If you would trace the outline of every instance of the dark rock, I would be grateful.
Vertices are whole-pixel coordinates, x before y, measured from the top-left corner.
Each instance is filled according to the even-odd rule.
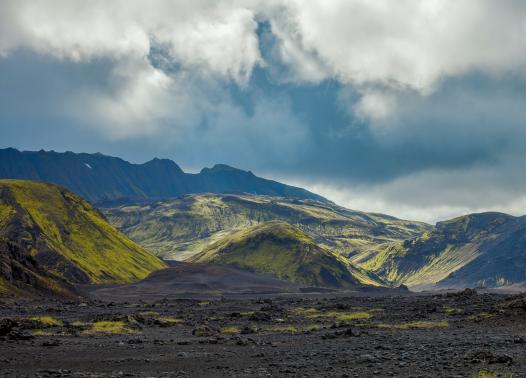
[[[211,327],[204,325],[205,326],[200,326],[193,329],[191,334],[197,337],[210,337],[215,335],[219,332]]]
[[[60,345],[60,342],[57,340],[52,340],[48,341],[44,341],[41,345],[45,347],[55,347]]]
[[[5,336],[9,334],[13,328],[18,327],[18,323],[11,319],[8,318],[0,320],[0,336]]]
[[[13,329],[7,336],[9,340],[29,340],[34,339],[34,336],[32,334],[19,330]]]

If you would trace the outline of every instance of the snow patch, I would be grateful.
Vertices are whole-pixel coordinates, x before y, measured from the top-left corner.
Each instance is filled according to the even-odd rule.
[[[87,163],[84,163],[84,164],[87,168],[92,169],[91,165]]]

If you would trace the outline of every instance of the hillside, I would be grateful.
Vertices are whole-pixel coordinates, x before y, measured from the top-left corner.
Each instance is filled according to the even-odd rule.
[[[379,214],[371,214],[350,210],[328,203],[311,200],[294,200],[268,196],[203,194],[201,195],[189,195],[176,199],[143,204],[127,205],[103,210],[108,219],[132,239],[159,255],[180,260],[187,258],[226,236],[241,229],[272,220],[281,220],[293,225],[306,233],[319,245],[353,258],[383,243],[412,238],[431,228],[428,224],[406,221]]]
[[[21,280],[16,274],[9,279],[9,267],[18,266],[24,277],[37,276],[55,277],[73,283],[127,283],[143,278],[153,271],[166,267],[164,263],[128,238],[108,223],[100,212],[78,196],[65,189],[55,185],[18,180],[0,180],[0,238],[9,243],[2,248],[6,251],[10,251],[11,255],[3,254],[3,267],[4,287],[7,281],[15,282]]]
[[[154,159],[143,164],[133,164],[119,158],[103,155],[99,153],[94,154],[66,152],[61,154],[53,151],[22,152],[12,148],[0,149],[0,179],[21,179],[41,181],[62,185],[91,202],[96,204],[127,203],[158,199],[170,198],[191,193],[252,193],[303,199],[314,199],[327,202],[324,198],[306,190],[255,176],[252,172],[242,170],[219,164],[211,168],[205,168],[198,174],[185,173],[176,163],[167,159]]]
[[[57,277],[39,266],[30,254],[17,244],[1,239],[0,242],[0,297],[34,297],[38,296],[73,297],[77,296],[75,289],[64,280]]]
[[[506,214],[490,212],[489,213],[471,214],[443,222],[439,222],[433,230],[425,233],[421,236],[404,242],[383,246],[376,256],[359,262],[359,266],[372,271],[395,283],[402,283],[415,288],[452,287],[458,288],[482,286],[495,287],[526,282],[526,217],[514,217]]]
[[[239,231],[218,241],[202,252],[187,260],[193,263],[214,263],[232,265],[257,272],[270,274],[278,278],[298,284],[317,286],[350,288],[365,284],[380,284],[373,277],[351,266],[346,259],[315,244],[311,238],[300,230],[284,222],[278,221],[271,221]]]

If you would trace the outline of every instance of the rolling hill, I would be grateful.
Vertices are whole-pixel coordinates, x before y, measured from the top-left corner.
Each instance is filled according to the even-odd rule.
[[[384,245],[371,257],[356,262],[360,267],[378,274],[391,282],[404,284],[415,289],[436,288],[458,288],[482,286],[497,287],[526,282],[526,217],[516,217],[501,213],[490,212],[463,216],[447,221],[438,223],[434,229],[416,238],[402,242]]]
[[[187,261],[194,263],[213,263],[231,265],[244,269],[248,269],[258,273],[267,273],[284,280],[298,284],[327,287],[350,288],[365,284],[376,285],[382,284],[372,276],[351,266],[345,258],[321,247],[314,243],[313,239],[300,230],[282,221],[271,221],[250,227],[223,238]]]
[[[142,279],[152,272],[165,267],[163,262],[132,241],[108,223],[102,214],[82,198],[59,186],[22,180],[0,180],[0,238],[4,241],[2,245],[2,285],[6,287],[19,284],[21,280],[39,288],[38,277],[48,278],[48,284],[56,284],[62,280],[72,284],[97,283],[126,283]]]
[[[304,189],[257,177],[251,172],[219,164],[211,168],[205,168],[196,174],[185,173],[176,163],[167,159],[154,159],[143,164],[133,164],[119,158],[103,155],[99,153],[94,154],[66,152],[61,154],[53,151],[22,152],[12,148],[0,149],[0,179],[26,179],[53,183],[66,187],[94,204],[101,205],[138,202],[148,200],[171,198],[190,193],[252,193],[303,199],[313,199],[324,202],[329,202],[324,198]]]
[[[354,211],[329,203],[312,200],[295,200],[279,197],[248,195],[214,194],[185,195],[176,199],[102,209],[109,220],[132,239],[158,255],[171,259],[183,260],[201,251],[218,240],[242,229],[272,220],[284,221],[300,229],[307,234],[320,246],[354,258],[383,243],[412,238],[431,228],[428,224],[406,221],[384,215]]]

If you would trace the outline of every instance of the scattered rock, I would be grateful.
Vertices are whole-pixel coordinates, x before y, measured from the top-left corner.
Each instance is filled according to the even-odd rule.
[[[197,337],[210,337],[215,335],[219,332],[211,327],[205,325],[203,326],[199,326],[193,329],[191,334]]]
[[[51,340],[47,341],[44,341],[41,345],[45,347],[55,347],[60,345],[60,342],[57,340]]]

